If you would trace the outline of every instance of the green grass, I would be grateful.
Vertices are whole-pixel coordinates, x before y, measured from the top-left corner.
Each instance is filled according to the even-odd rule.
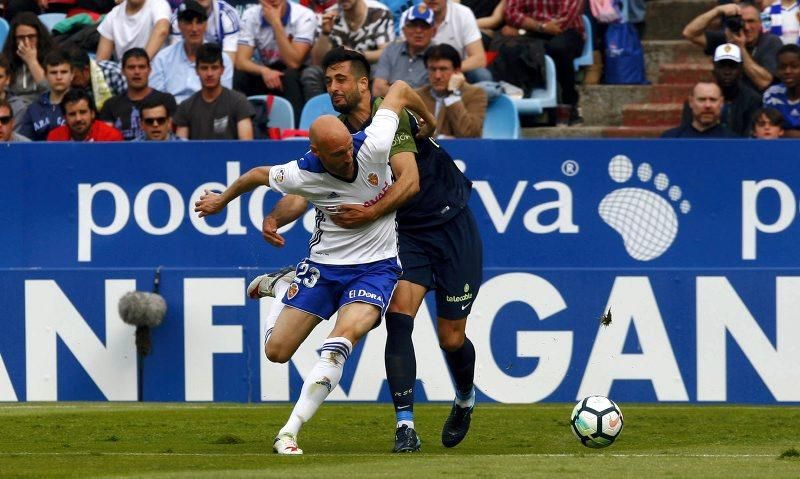
[[[764,478],[800,478],[800,436],[794,434],[800,423],[800,407],[773,407],[661,405],[622,405],[626,426],[618,441],[608,449],[593,450],[582,447],[569,430],[568,418],[572,405],[558,404],[511,405],[479,404],[473,417],[473,427],[464,443],[453,449],[442,448],[439,439],[441,425],[449,410],[449,405],[419,405],[415,408],[416,424],[424,444],[421,454],[392,455],[393,415],[390,405],[327,403],[301,433],[299,443],[306,453],[303,457],[277,457],[271,453],[271,439],[289,414],[291,405],[73,403],[35,404],[0,405],[0,477],[104,477],[211,478],[222,477],[339,478],[385,477],[422,478],[440,476],[489,478],[494,477],[654,478],[659,477],[690,478]]]

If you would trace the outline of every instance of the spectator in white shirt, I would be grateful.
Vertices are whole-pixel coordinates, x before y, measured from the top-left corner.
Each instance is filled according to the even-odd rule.
[[[151,58],[155,57],[163,45],[169,34],[170,26],[169,21],[171,13],[169,5],[166,0],[125,0],[110,11],[105,17],[97,29],[100,37],[96,54],[96,61],[109,60],[114,55],[118,62],[127,50],[136,47],[144,48]]]
[[[235,88],[247,95],[272,94],[284,97],[291,102],[295,113],[295,122],[299,124],[299,117],[305,100],[300,79],[301,71],[307,66],[317,27],[316,15],[310,9],[286,0],[260,0],[260,4],[247,9],[242,16],[242,25],[236,57],[236,73],[234,81]]]

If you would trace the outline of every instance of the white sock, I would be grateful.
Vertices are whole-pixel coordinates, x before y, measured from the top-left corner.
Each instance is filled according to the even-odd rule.
[[[455,400],[455,404],[462,408],[466,408],[473,407],[475,403],[476,396],[474,387],[473,387],[469,396],[463,399],[459,398],[457,393]]]
[[[297,435],[302,425],[312,417],[330,393],[338,384],[341,378],[344,364],[352,349],[350,341],[343,337],[327,338],[323,344],[319,360],[305,380],[298,400],[285,426],[280,430],[279,434],[288,433]]]
[[[266,319],[266,331],[264,345],[268,342],[278,317],[285,306],[282,300],[289,288],[289,284],[279,280],[277,284],[274,287],[276,295],[273,300]]]
[[[410,429],[414,429],[414,421],[405,420],[401,420],[396,423],[396,428],[400,428],[404,425],[408,426]]]

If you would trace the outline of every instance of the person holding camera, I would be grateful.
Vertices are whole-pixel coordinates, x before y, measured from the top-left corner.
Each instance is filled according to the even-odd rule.
[[[741,49],[745,83],[761,93],[772,84],[777,66],[777,52],[782,46],[782,39],[772,34],[763,32],[760,12],[757,6],[749,2],[742,2],[737,4],[729,4],[719,5],[693,19],[683,30],[683,37],[695,44],[704,48],[706,54],[712,55],[718,46],[727,43],[735,44]],[[721,16],[723,30],[712,30],[712,25]]]

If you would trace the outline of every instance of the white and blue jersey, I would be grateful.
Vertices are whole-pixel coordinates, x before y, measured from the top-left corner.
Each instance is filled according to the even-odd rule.
[[[395,216],[392,212],[360,228],[341,228],[331,221],[331,215],[337,214],[339,206],[346,204],[372,205],[383,197],[392,183],[392,175],[389,163],[389,153],[399,120],[395,113],[386,109],[379,109],[367,130],[353,134],[353,156],[355,172],[351,180],[334,176],[326,170],[318,157],[310,152],[298,160],[269,168],[269,184],[272,189],[284,194],[295,194],[307,198],[316,208],[315,228],[309,244],[309,258],[298,264],[295,278],[282,302],[326,320],[343,305],[357,301],[377,305],[383,316],[401,271],[397,259],[398,249]]]
[[[763,93],[763,102],[764,106],[773,107],[780,111],[784,119],[786,129],[800,129],[800,99],[794,100],[789,99],[786,86],[783,83],[771,86]]]
[[[322,264],[343,265],[363,264],[394,257],[397,253],[395,214],[390,213],[360,228],[343,228],[336,225],[330,220],[330,216],[338,211],[338,206],[346,204],[372,205],[382,198],[392,183],[392,176],[388,156],[399,120],[395,113],[387,109],[379,109],[368,129],[352,135],[353,139],[355,175],[353,180],[349,181],[333,176],[326,170],[318,157],[310,152],[299,159],[286,164],[270,167],[269,184],[272,189],[281,193],[303,196],[316,207],[317,213],[314,230],[310,244],[309,259]]]

